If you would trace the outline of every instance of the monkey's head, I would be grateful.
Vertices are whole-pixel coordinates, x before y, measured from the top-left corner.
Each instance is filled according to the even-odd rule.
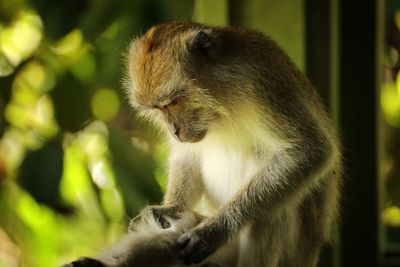
[[[216,56],[216,50],[220,48],[216,37],[217,33],[211,28],[198,24],[187,22],[170,22],[152,28],[143,36],[133,41],[130,47],[127,60],[128,68],[128,93],[131,103],[140,113],[144,117],[165,127],[179,142],[197,142],[203,139],[209,130],[216,125],[226,111],[220,103],[217,90],[219,85],[215,72],[211,74],[210,70],[217,61]]]

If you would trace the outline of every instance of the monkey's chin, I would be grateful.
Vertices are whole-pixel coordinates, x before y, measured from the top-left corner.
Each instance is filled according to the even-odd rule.
[[[176,140],[183,143],[196,143],[202,140],[205,136],[207,132],[207,130],[203,130],[201,131],[196,133],[196,135],[192,136],[188,137],[190,136],[175,135]]]

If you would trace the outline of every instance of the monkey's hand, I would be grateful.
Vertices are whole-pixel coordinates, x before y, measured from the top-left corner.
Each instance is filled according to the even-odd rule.
[[[171,225],[167,218],[168,217],[174,219],[178,219],[179,217],[179,213],[182,211],[178,208],[173,206],[150,206],[145,208],[142,212],[130,221],[129,225],[128,232],[130,232],[134,231],[136,224],[140,222],[144,219],[149,218],[153,219],[159,224],[161,228],[166,229],[170,227]]]
[[[181,260],[187,265],[192,264],[196,264],[200,263],[219,248],[221,246],[226,243],[229,237],[229,234],[227,230],[223,230],[217,223],[203,223],[189,231],[181,236],[177,241],[178,255]]]

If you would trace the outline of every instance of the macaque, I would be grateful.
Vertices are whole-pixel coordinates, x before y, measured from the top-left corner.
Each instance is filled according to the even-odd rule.
[[[163,203],[150,209],[156,216],[173,218],[187,211],[195,211],[207,217],[191,227],[185,227],[174,236],[176,249],[174,253],[187,265],[207,263],[215,253],[229,244],[237,242],[237,259],[227,266],[250,267],[316,267],[322,247],[330,242],[333,230],[337,222],[342,172],[341,145],[334,125],[316,91],[304,75],[299,71],[286,54],[274,41],[260,33],[248,29],[231,27],[213,27],[190,22],[174,21],[153,27],[131,43],[126,59],[127,67],[127,92],[131,104],[141,117],[153,123],[164,133],[169,145],[168,181]],[[147,215],[141,213],[132,223],[133,230],[136,222]]]
[[[127,57],[128,94],[132,105],[142,117],[152,122],[165,132],[169,143],[169,163],[167,188],[162,205],[153,208],[156,212],[170,216],[185,210],[200,210],[209,217],[178,238],[179,256],[185,264],[200,263],[219,248],[234,238],[239,240],[238,267],[289,266],[312,267],[317,265],[321,248],[329,242],[337,217],[342,171],[341,146],[335,127],[316,91],[307,79],[296,67],[285,53],[274,41],[260,33],[248,29],[231,27],[213,27],[190,22],[175,21],[153,27],[142,36],[132,42]]]

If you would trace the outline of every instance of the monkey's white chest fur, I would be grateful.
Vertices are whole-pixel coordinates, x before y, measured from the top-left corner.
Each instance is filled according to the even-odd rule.
[[[211,142],[204,144],[201,150],[201,159],[203,180],[205,189],[205,194],[209,201],[218,206],[228,201],[245,185],[257,171],[256,157],[241,147],[230,146],[229,144],[216,142]]]

